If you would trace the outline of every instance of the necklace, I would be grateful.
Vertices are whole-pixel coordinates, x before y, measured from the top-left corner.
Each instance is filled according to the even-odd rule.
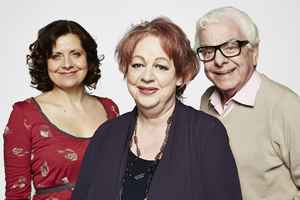
[[[167,121],[167,127],[165,133],[165,137],[159,152],[158,152],[150,166],[146,171],[135,176],[134,177],[131,173],[131,169],[136,162],[139,157],[140,159],[141,153],[140,149],[138,145],[137,130],[137,119],[136,122],[132,139],[130,142],[129,146],[128,157],[127,161],[126,170],[122,180],[122,184],[119,193],[119,199],[121,200],[123,195],[124,188],[124,184],[128,176],[129,177],[133,178],[138,181],[140,179],[144,178],[147,173],[149,173],[149,176],[146,187],[146,196],[143,200],[147,200],[151,181],[152,177],[164,150],[169,136],[170,126],[171,126],[172,116],[170,116]],[[132,145],[132,140],[134,141],[136,147],[136,151],[137,157],[134,158],[132,162],[130,162],[130,148]]]

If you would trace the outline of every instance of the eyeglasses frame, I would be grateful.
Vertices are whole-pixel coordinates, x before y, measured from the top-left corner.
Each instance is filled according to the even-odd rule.
[[[219,50],[222,55],[227,58],[229,58],[237,56],[241,53],[241,50],[242,46],[243,46],[249,43],[249,41],[247,40],[239,41],[241,40],[231,40],[233,41],[228,41],[223,43],[219,45],[213,46],[204,46],[197,48],[196,52],[198,57],[202,62],[206,62],[210,61],[214,59],[216,55],[216,51]],[[238,54],[232,56],[228,56],[224,55],[224,54],[220,48],[223,45],[227,43],[231,43],[229,42],[237,42],[239,44],[240,50]],[[215,49],[214,54],[213,58],[212,58],[209,60],[202,60],[199,55],[201,53],[199,52],[201,48],[208,48],[206,47],[213,48]]]

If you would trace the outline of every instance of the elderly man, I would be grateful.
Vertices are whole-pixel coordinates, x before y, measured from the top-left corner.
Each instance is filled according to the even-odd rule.
[[[237,165],[241,183],[243,200],[300,200],[300,124],[300,98],[288,88],[271,80],[256,70],[259,52],[259,37],[257,28],[248,15],[237,9],[230,7],[224,7],[210,11],[197,21],[197,29],[195,39],[195,44],[199,58],[204,64],[206,77],[215,85],[206,90],[201,99],[201,110],[219,118],[226,127],[230,139],[230,143]]]

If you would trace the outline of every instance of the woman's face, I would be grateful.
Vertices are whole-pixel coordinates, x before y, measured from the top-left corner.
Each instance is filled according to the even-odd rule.
[[[50,78],[54,84],[54,88],[71,89],[77,88],[79,87],[83,87],[83,82],[88,72],[88,66],[87,62],[86,53],[81,44],[81,42],[78,36],[74,34],[67,34],[61,36],[57,38],[56,43],[52,49],[52,53],[51,57],[47,60],[48,68],[48,73]]]
[[[159,38],[152,36],[148,36],[139,42],[138,42],[133,53],[132,60],[128,67],[127,80],[127,84],[129,91],[134,99],[136,103],[139,108],[144,108],[148,109],[155,108],[162,110],[167,109],[174,105],[175,101],[176,87],[181,84],[181,78],[177,78],[173,61],[166,54],[161,47]]]

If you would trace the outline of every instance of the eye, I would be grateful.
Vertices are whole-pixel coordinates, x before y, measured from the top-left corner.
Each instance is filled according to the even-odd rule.
[[[234,42],[229,42],[225,45],[224,45],[223,49],[228,52],[236,52],[234,51],[238,50],[239,46],[238,43]]]
[[[59,58],[60,56],[61,58],[61,55],[57,53],[56,54],[52,54],[51,57],[51,59],[55,59],[54,60]]]
[[[75,57],[80,57],[82,54],[79,52],[74,52],[71,54]]]
[[[200,52],[204,57],[210,55],[214,53],[214,49],[212,48],[204,48],[200,50]]]
[[[168,70],[168,68],[162,65],[157,65],[156,67],[160,70],[164,71]]]
[[[235,47],[233,46],[228,46],[227,49],[228,50],[230,51],[235,49]]]
[[[131,64],[132,69],[133,68],[136,68],[137,69],[142,67],[143,65],[139,63],[135,63],[137,64]]]

